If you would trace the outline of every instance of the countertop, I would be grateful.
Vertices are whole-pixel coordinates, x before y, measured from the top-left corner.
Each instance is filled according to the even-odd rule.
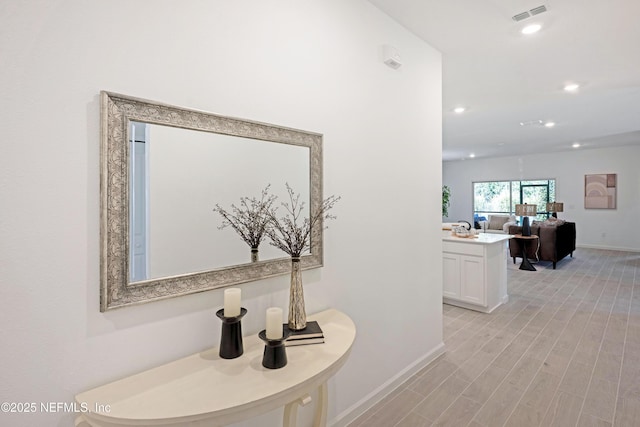
[[[506,234],[484,233],[479,233],[477,237],[471,238],[458,237],[451,234],[451,230],[443,230],[442,239],[444,241],[458,242],[462,243],[477,244],[485,245],[492,244],[503,241],[511,239],[513,235]]]

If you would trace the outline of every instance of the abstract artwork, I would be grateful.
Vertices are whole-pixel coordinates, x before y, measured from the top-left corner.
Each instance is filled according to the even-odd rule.
[[[585,175],[585,197],[584,201],[586,209],[616,209],[616,198],[617,174],[594,174],[590,175]]]

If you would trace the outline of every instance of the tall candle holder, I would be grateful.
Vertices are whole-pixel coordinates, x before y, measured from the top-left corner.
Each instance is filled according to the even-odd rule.
[[[284,367],[287,363],[286,348],[284,342],[290,336],[290,331],[283,327],[283,334],[282,338],[276,339],[267,338],[265,329],[259,332],[259,338],[263,340],[265,344],[263,355],[262,366],[263,366],[269,369],[276,369]]]
[[[230,317],[224,317],[224,308],[217,311],[216,314],[222,321],[222,327],[219,354],[221,358],[228,359],[237,358],[243,354],[243,347],[241,323],[241,319],[248,311],[242,307],[239,315]]]

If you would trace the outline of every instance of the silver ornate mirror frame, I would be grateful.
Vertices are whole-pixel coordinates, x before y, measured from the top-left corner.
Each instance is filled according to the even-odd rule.
[[[113,93],[101,91],[101,278],[100,311],[219,288],[289,273],[292,265],[289,257],[218,268],[209,271],[185,274],[133,283],[129,283],[129,182],[130,178],[128,132],[130,121],[149,123],[255,139],[264,141],[308,147],[310,152],[309,169],[310,214],[317,212],[322,202],[322,134],[315,133],[188,109]],[[311,232],[311,254],[303,256],[301,260],[304,269],[321,267],[323,262],[322,223],[318,223]]]

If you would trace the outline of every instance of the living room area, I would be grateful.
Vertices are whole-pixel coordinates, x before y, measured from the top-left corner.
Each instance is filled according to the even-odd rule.
[[[555,179],[555,201],[563,204],[563,211],[557,214],[558,219],[575,223],[576,231],[576,247],[579,255],[579,248],[592,248],[625,251],[640,251],[640,245],[637,232],[632,224],[640,214],[640,195],[638,191],[640,184],[640,173],[636,159],[640,157],[640,144],[633,146],[604,148],[598,149],[575,149],[571,151],[482,159],[473,159],[443,162],[443,182],[450,190],[450,204],[447,217],[442,221],[454,222],[464,220],[473,224],[474,212],[473,183],[487,181],[530,180]],[[595,209],[585,208],[585,174],[617,174],[616,209]]]
[[[448,215],[443,221],[473,221],[478,210],[474,200],[474,183],[492,181],[554,180],[554,201],[563,204],[556,223],[564,223],[550,228],[573,227],[571,257],[562,251],[560,262],[534,261],[535,271],[522,270],[514,260],[506,259],[508,301],[489,314],[443,304],[445,356],[404,384],[404,388],[371,410],[362,426],[395,425],[539,426],[568,425],[637,426],[640,422],[638,383],[640,376],[640,245],[633,227],[628,227],[640,213],[639,193],[640,172],[632,159],[640,157],[640,145],[625,147],[443,162],[443,184],[450,189]],[[592,209],[586,199],[586,174],[616,174],[615,209]],[[511,234],[522,229],[514,221],[515,209],[495,223],[489,232]],[[538,230],[532,234],[545,232],[543,222]],[[401,403],[405,404],[402,411],[394,411]],[[517,241],[511,238],[509,246]]]

